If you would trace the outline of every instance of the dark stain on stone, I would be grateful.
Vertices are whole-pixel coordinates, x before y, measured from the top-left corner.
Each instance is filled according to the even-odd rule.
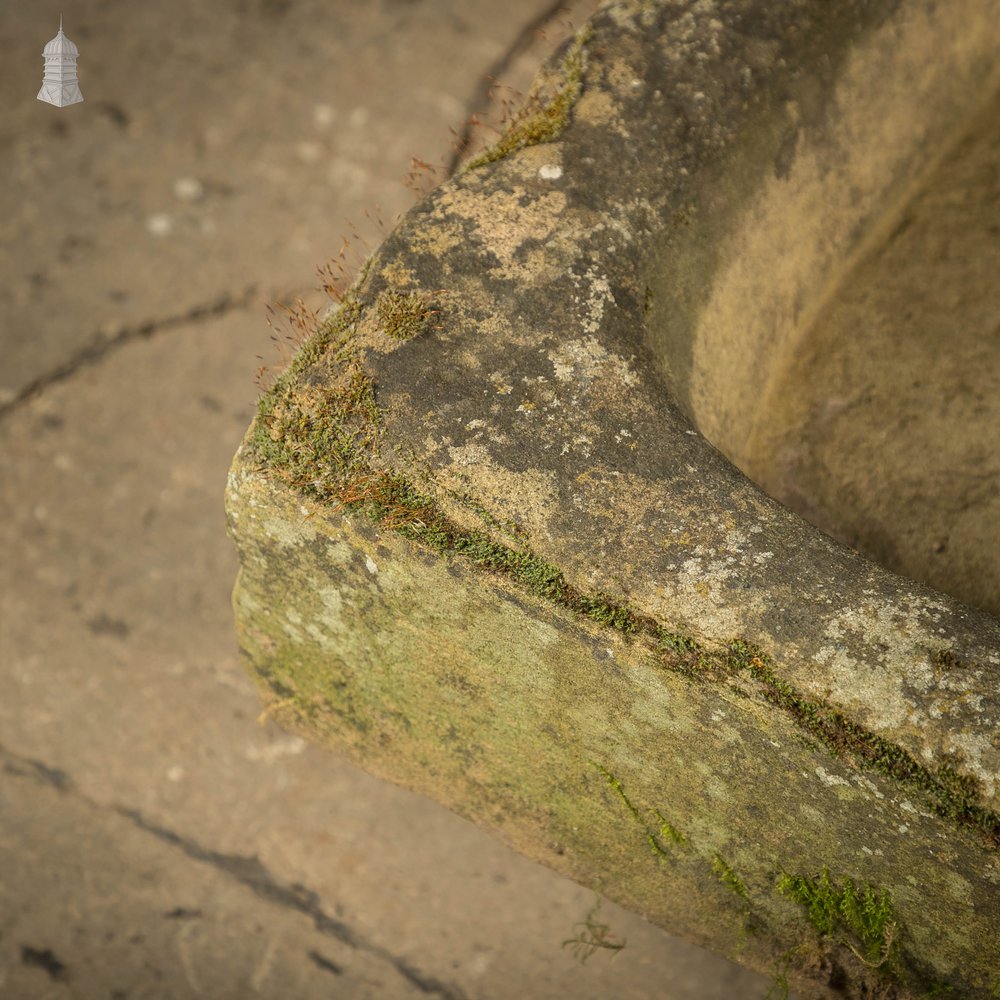
[[[179,920],[187,920],[200,918],[202,915],[202,911],[195,908],[177,907],[165,914],[166,919]]]
[[[101,614],[87,621],[88,627],[94,635],[108,635],[118,638],[126,638],[130,633],[131,629],[125,621],[113,618],[103,612]]]
[[[47,973],[51,979],[63,981],[68,978],[68,970],[66,965],[58,959],[51,949],[37,949],[26,945],[21,947],[21,962],[26,965],[33,966],[41,969]]]
[[[39,420],[40,427],[44,430],[56,430],[62,428],[65,422],[63,418],[56,414],[47,413],[42,415]]]
[[[118,105],[110,101],[98,101],[96,110],[111,122],[114,126],[120,130],[125,130],[130,123],[131,119],[127,112]]]
[[[908,230],[915,220],[913,214],[905,213],[894,228],[886,241],[886,245],[890,244],[896,240]]]
[[[94,246],[94,241],[88,237],[69,234],[62,240],[58,253],[58,260],[64,263],[71,262],[77,254],[78,251],[84,252]]]
[[[788,133],[781,143],[776,154],[774,164],[775,176],[780,180],[784,180],[789,176],[794,159],[800,130],[796,128]]]
[[[335,963],[318,952],[314,950],[310,950],[307,954],[310,959],[316,966],[325,971],[338,976],[343,974],[343,969]]]

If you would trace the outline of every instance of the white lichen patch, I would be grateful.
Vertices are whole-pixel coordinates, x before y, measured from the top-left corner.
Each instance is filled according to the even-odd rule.
[[[452,446],[448,448],[449,455],[453,464],[460,466],[476,466],[490,462],[490,456],[485,446],[477,443],[470,443],[462,446]]]
[[[757,552],[752,541],[753,529],[730,527],[723,529],[721,522],[715,527],[724,530],[720,546],[709,546],[704,544],[690,545],[690,536],[686,531],[675,543],[689,547],[690,555],[679,565],[675,580],[675,586],[667,588],[673,600],[694,601],[697,605],[697,615],[707,627],[708,623],[721,634],[739,634],[746,614],[756,614],[763,610],[763,600],[761,591],[749,591],[735,603],[728,590],[731,583],[745,577],[772,556],[770,552]]]
[[[874,782],[863,774],[856,773],[851,776],[855,784],[867,791],[876,798],[880,800],[884,800],[885,796],[878,788]]]
[[[488,380],[498,395],[509,395],[513,390],[513,385],[511,384],[509,374],[499,371],[494,371],[488,375]]]
[[[374,560],[369,556],[365,556],[365,565],[369,572],[373,575],[377,575],[378,571],[378,567]]]
[[[937,677],[928,651],[941,647],[935,624],[947,606],[930,598],[909,597],[899,603],[871,600],[857,607],[841,609],[827,620],[822,634],[830,642],[820,647],[811,659],[822,671],[811,679],[810,687],[827,691],[832,701],[859,716],[876,731],[900,730],[921,736],[925,744],[920,755],[932,766],[941,754],[954,754],[961,763],[961,770],[978,778],[986,799],[992,799],[997,791],[996,750],[988,736],[997,723],[985,715],[981,693],[969,689],[983,683],[973,672],[947,672]]]
[[[253,762],[273,763],[279,758],[285,756],[292,756],[300,754],[306,749],[307,745],[306,741],[298,737],[292,736],[283,739],[279,738],[263,746],[248,744],[244,754],[247,759]]]
[[[318,533],[308,518],[300,513],[293,519],[277,516],[272,511],[259,518],[264,535],[282,547],[294,548],[312,541]],[[330,545],[330,557],[338,561],[343,558],[346,547],[338,543]],[[258,516],[254,514],[254,520],[258,520]]]
[[[571,452],[578,452],[584,457],[590,457],[593,440],[585,435],[580,434],[573,437],[572,439],[564,441],[559,455],[565,455]]]
[[[577,289],[581,289],[581,294],[573,294],[572,299],[582,309],[581,327],[587,334],[594,334],[599,331],[606,306],[614,306],[615,301],[607,276],[598,274],[595,268],[590,266],[581,277],[571,272],[570,277]]]
[[[638,384],[639,378],[627,360],[616,354],[611,354],[593,335],[581,339],[564,341],[557,349],[546,352],[552,364],[556,381],[562,383],[573,383],[574,389],[585,390],[598,378],[604,383],[610,380],[629,389]]]
[[[872,601],[858,607],[843,609],[829,618],[822,634],[833,642],[820,648],[813,657],[814,662],[827,668],[825,672],[838,698],[845,698],[848,704],[860,701],[878,707],[880,719],[887,728],[910,722],[918,709],[903,687],[923,692],[928,691],[933,682],[933,670],[925,650],[926,636],[929,632],[928,613],[941,607],[915,600],[907,606],[886,602]],[[848,652],[848,647],[864,649],[864,661]]]
[[[673,584],[664,588],[667,595],[665,603],[682,607],[687,615],[698,621],[708,634],[739,635],[747,616],[760,614],[764,609],[761,593],[750,591],[741,599],[742,603],[733,601],[728,591],[728,582],[741,573],[741,558],[734,553],[699,544],[691,550],[691,554],[679,567]]]
[[[315,592],[316,600],[315,625],[310,625],[310,630],[318,627],[330,634],[340,633],[346,627],[342,615],[344,601],[340,590],[334,586],[319,587]]]
[[[821,766],[815,767],[815,773],[822,783],[828,787],[841,786],[850,787],[849,781],[839,776],[829,773]]]

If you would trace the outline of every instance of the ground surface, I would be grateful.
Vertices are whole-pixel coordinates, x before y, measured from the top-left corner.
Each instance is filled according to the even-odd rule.
[[[519,86],[544,47],[522,31],[549,8],[539,0],[484,2],[328,3],[280,0],[170,5],[83,0],[64,12],[66,33],[79,45],[83,104],[60,110],[37,101],[43,44],[54,34],[61,8],[47,2],[5,6],[0,16],[0,167],[6,182],[0,189],[0,491],[4,512],[0,533],[0,995],[7,997],[536,997],[763,997],[768,984],[605,903],[599,918],[627,947],[580,962],[560,943],[577,933],[595,895],[523,859],[435,804],[383,783],[257,719],[258,701],[238,662],[228,599],[237,565],[223,523],[222,492],[228,463],[253,412],[257,355],[273,360],[264,305],[302,295],[315,310],[325,305],[313,270],[338,252],[350,218],[370,245],[377,241],[376,205],[387,225],[415,199],[401,184],[414,154],[434,163],[448,161],[450,133],[480,102],[481,77],[516,47],[503,73]]]

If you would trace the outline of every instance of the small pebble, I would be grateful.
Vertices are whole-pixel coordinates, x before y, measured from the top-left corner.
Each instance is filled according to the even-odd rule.
[[[331,125],[336,116],[336,112],[334,108],[327,104],[317,104],[314,108],[313,115],[314,123],[320,127],[325,127]]]
[[[300,160],[305,163],[315,163],[319,161],[322,155],[323,148],[320,143],[313,141],[303,141],[298,143],[296,148],[297,154]]]
[[[177,198],[184,201],[196,201],[201,199],[204,194],[204,189],[202,184],[197,178],[191,177],[182,177],[175,180],[174,185],[174,193]]]
[[[561,166],[552,164],[545,164],[539,170],[539,174],[543,179],[550,180],[554,180],[560,178],[563,172]]]
[[[163,236],[169,234],[173,229],[173,222],[171,216],[161,213],[148,217],[146,224],[146,228],[153,236]]]

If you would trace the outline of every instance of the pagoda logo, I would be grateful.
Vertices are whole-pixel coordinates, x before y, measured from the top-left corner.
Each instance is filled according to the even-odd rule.
[[[79,53],[76,45],[64,35],[61,16],[58,34],[45,45],[43,50],[44,66],[44,80],[36,99],[59,107],[63,107],[84,101],[78,83],[76,63]]]

